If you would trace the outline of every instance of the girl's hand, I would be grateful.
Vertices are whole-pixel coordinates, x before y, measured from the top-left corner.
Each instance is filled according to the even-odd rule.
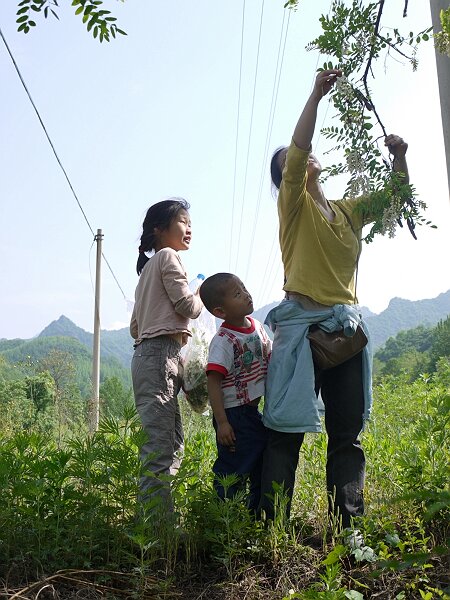
[[[389,151],[394,157],[399,159],[405,157],[406,152],[409,145],[399,136],[392,134],[385,137],[385,144],[388,148]]]
[[[342,71],[338,69],[330,69],[319,72],[316,78],[313,93],[315,97],[319,100],[324,96],[329,93],[332,88],[338,77],[342,76]]]

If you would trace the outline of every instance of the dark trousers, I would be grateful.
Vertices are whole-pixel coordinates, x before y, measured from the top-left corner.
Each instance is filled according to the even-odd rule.
[[[234,449],[217,443],[218,455],[213,467],[213,471],[216,476],[214,486],[221,499],[233,497],[238,491],[246,488],[247,480],[249,485],[248,505],[249,509],[256,512],[260,502],[261,492],[261,478],[263,454],[267,442],[268,432],[262,422],[262,416],[257,407],[249,404],[226,409],[227,418],[234,431],[236,439]],[[222,483],[216,478],[232,474],[238,475],[238,481],[225,490]],[[217,431],[217,425],[213,418],[213,426]]]
[[[341,520],[343,528],[351,526],[351,518],[362,515],[364,511],[363,492],[365,472],[365,456],[358,437],[363,425],[364,398],[362,379],[362,352],[356,356],[333,369],[315,372],[316,394],[320,390],[325,407],[325,424],[328,437],[326,475],[330,509]],[[287,517],[290,513],[290,507],[295,481],[295,474],[299,458],[299,453],[304,437],[304,433],[286,433],[269,430],[269,440],[264,454],[260,510],[264,510],[268,518],[274,518],[273,493],[272,481],[282,485],[288,497]]]

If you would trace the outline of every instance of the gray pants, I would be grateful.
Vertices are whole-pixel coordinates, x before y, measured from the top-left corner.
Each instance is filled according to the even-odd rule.
[[[140,481],[141,498],[145,503],[157,496],[161,498],[166,509],[173,510],[169,481],[165,478],[160,479],[159,475],[174,475],[178,471],[184,447],[184,437],[179,405],[177,397],[181,382],[180,355],[180,345],[169,336],[158,336],[158,337],[146,339],[136,347],[131,364],[132,377],[136,408],[141,419],[143,428],[149,439],[141,448],[140,456],[145,469]]]

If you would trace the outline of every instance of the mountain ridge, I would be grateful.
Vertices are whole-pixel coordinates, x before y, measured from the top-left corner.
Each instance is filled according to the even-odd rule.
[[[381,347],[390,337],[394,337],[401,331],[414,328],[419,325],[432,326],[450,314],[450,289],[431,299],[413,301],[396,297],[391,299],[387,308],[379,314],[372,313],[366,306],[361,308],[366,323],[371,335],[372,344],[374,351]],[[29,340],[22,340],[18,338],[10,340],[0,340],[0,353],[4,353],[14,348],[18,349],[25,342],[31,343],[33,339],[42,340],[48,337],[66,337],[73,338],[92,351],[93,339],[93,334],[82,329],[62,314],[60,317],[45,327],[36,337]],[[127,327],[116,330],[101,330],[100,338],[101,342],[101,357],[106,358],[116,358],[122,366],[129,367],[133,351],[133,341]],[[270,310],[280,302],[274,302],[254,311],[253,316],[263,323]]]

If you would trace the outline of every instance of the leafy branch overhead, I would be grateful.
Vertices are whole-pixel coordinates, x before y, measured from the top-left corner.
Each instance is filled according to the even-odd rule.
[[[364,241],[371,242],[377,233],[394,236],[397,225],[406,224],[414,238],[416,225],[433,225],[422,215],[427,205],[415,197],[414,189],[401,173],[394,172],[392,161],[383,155],[380,142],[388,133],[376,106],[371,84],[374,78],[377,64],[382,61],[384,67],[389,58],[409,64],[414,72],[418,67],[417,52],[419,44],[430,39],[431,26],[417,33],[412,32],[402,33],[399,28],[384,27],[383,18],[385,0],[372,1],[362,0],[333,0],[329,14],[319,17],[323,32],[307,46],[308,50],[317,50],[330,59],[323,65],[323,69],[337,68],[342,70],[343,76],[339,78],[330,98],[338,114],[340,125],[322,128],[322,134],[335,143],[328,153],[334,150],[343,152],[343,160],[325,170],[326,177],[347,173],[349,177],[345,193],[346,197],[370,196],[370,202],[359,205],[360,210],[365,211],[374,223]],[[298,2],[292,0],[286,5],[294,9]],[[403,9],[403,17],[407,17],[407,1]]]
[[[75,14],[80,15],[84,24],[86,23],[87,31],[92,32],[93,38],[98,38],[100,42],[107,41],[109,42],[111,38],[115,38],[117,34],[126,35],[126,32],[118,28],[116,24],[117,18],[111,15],[111,11],[104,9],[102,0],[72,0],[71,5],[76,8]],[[28,33],[32,27],[36,27],[36,22],[32,19],[43,14],[46,19],[50,13],[59,20],[57,12],[59,8],[58,0],[23,0],[18,4],[17,17],[18,31]]]

